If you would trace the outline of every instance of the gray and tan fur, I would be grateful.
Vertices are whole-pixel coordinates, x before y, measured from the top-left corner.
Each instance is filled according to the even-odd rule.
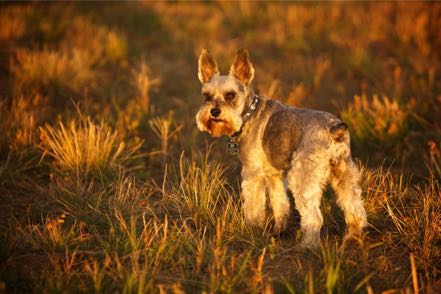
[[[242,118],[252,101],[254,94],[251,85],[254,75],[254,70],[246,50],[240,49],[228,75],[220,75],[216,63],[204,48],[199,58],[198,76],[202,84],[202,92],[206,100],[196,115],[197,125],[200,131],[205,131],[215,137],[225,135],[229,136],[241,130],[238,140],[239,148],[239,157],[242,163],[241,182],[244,215],[248,222],[258,226],[262,226],[265,216],[267,194],[273,212],[275,223],[274,229],[277,234],[286,228],[290,207],[290,203],[287,194],[288,188],[294,196],[296,207],[301,217],[301,227],[303,234],[303,246],[317,246],[320,241],[320,231],[323,221],[320,205],[323,188],[329,181],[336,194],[338,204],[343,210],[349,235],[360,234],[367,223],[365,210],[362,203],[358,169],[351,159],[350,140],[346,125],[330,113],[287,106],[277,101],[261,97],[256,109],[249,120],[244,123]]]

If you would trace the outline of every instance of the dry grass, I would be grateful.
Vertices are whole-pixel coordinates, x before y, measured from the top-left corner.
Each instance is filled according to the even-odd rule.
[[[177,136],[182,129],[183,125],[177,125],[173,120],[173,113],[169,113],[168,118],[163,118],[157,117],[152,119],[148,122],[153,132],[157,136],[161,143],[160,153],[166,157],[169,153],[169,149],[170,143],[172,138]]]
[[[5,53],[0,60],[0,200],[0,291],[22,292],[225,293],[247,292],[284,293],[411,293],[438,293],[441,288],[441,214],[440,89],[441,4],[435,3],[305,3],[216,3],[75,3],[60,5],[56,3],[2,4],[0,11],[0,41]],[[339,114],[349,125],[354,145],[353,154],[361,157],[363,197],[368,215],[369,226],[364,234],[355,240],[343,239],[344,220],[331,192],[327,191],[322,203],[325,219],[320,250],[305,251],[298,247],[301,234],[294,208],[287,232],[278,238],[270,235],[272,220],[269,214],[262,230],[246,225],[241,208],[238,161],[226,155],[223,144],[199,134],[195,127],[194,114],[201,101],[196,74],[196,57],[204,46],[217,56],[222,71],[227,70],[237,47],[249,47],[256,69],[259,92],[293,105],[318,108]]]
[[[64,52],[49,50],[38,51],[20,50],[16,52],[15,60],[11,63],[11,71],[13,76],[13,80],[16,84],[16,88],[21,89],[37,89],[41,91],[53,91],[57,93],[61,91],[82,89],[88,84],[93,82],[95,75],[92,68],[93,64],[88,55],[83,51],[75,49],[69,52]]]
[[[441,146],[437,145],[434,141],[429,141],[429,149],[430,147],[428,159],[426,159],[427,165],[428,168],[431,176],[432,177],[438,180],[438,181],[441,180]]]
[[[139,102],[144,112],[148,113],[150,109],[150,94],[151,88],[155,87],[160,83],[160,79],[156,78],[157,79],[150,79],[149,69],[146,63],[142,62],[139,69],[133,72],[134,84],[138,92],[138,96]]]
[[[26,26],[24,18],[26,14],[25,9],[13,8],[11,9],[5,9],[0,12],[0,40],[12,40],[16,38],[20,38],[24,34],[26,30]]]
[[[126,38],[116,30],[111,30],[106,27],[95,24],[88,19],[80,16],[75,16],[72,21],[71,25],[66,29],[65,38],[59,43],[60,49],[67,50],[72,47],[80,48],[85,51],[86,51],[93,64],[102,65],[108,63],[118,63],[126,61],[128,47]]]
[[[110,169],[115,169],[127,161],[133,158],[134,154],[141,145],[129,146],[123,141],[118,139],[118,134],[102,122],[98,124],[94,123],[91,118],[80,115],[79,122],[73,120],[66,126],[60,121],[57,129],[49,125],[40,128],[42,139],[42,146],[44,153],[53,158],[54,168],[64,172],[72,172],[78,175],[86,175],[92,172],[104,172]]]
[[[361,144],[378,144],[383,147],[386,144],[393,144],[400,139],[402,139],[404,135],[408,130],[409,121],[409,115],[411,106],[402,106],[397,100],[386,97],[380,98],[375,94],[370,100],[364,95],[360,96],[356,95],[353,102],[341,114],[342,118],[349,126],[351,130],[351,136],[356,143]]]
[[[11,99],[6,99],[0,102],[0,112],[2,115],[2,119],[0,123],[0,131],[2,134],[2,138],[0,141],[1,148],[9,147],[11,150],[15,150],[17,151],[23,148],[34,145],[38,143],[38,135],[35,130],[43,118],[45,113],[44,108],[47,102],[41,95],[37,94],[37,95],[26,98],[22,95]]]

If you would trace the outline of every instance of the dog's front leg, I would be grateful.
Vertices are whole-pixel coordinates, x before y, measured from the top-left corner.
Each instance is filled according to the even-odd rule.
[[[249,224],[257,226],[262,227],[264,222],[266,206],[266,195],[265,178],[263,174],[261,173],[245,169],[241,173],[242,177],[242,181],[241,186],[242,190],[241,194],[243,201],[243,207],[244,215],[246,220]]]
[[[266,180],[269,194],[269,198],[271,206],[273,211],[274,219],[274,226],[273,233],[276,235],[280,234],[286,227],[288,218],[290,211],[290,204],[289,200],[283,180],[281,175],[273,175],[271,176],[267,176]]]

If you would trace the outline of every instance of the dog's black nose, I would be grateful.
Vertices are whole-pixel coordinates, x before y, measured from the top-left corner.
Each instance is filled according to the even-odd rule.
[[[218,117],[220,115],[221,111],[221,109],[217,108],[212,108],[210,111],[211,115],[214,117]]]

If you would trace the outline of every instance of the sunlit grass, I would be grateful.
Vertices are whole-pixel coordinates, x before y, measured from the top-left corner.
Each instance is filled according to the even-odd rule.
[[[100,25],[95,23],[86,17],[77,16],[71,20],[71,25],[65,29],[65,38],[61,41],[59,46],[64,50],[68,50],[72,47],[80,49],[85,51],[94,65],[103,65],[109,63],[122,63],[126,62],[128,51],[128,43],[126,37],[119,32]]]
[[[26,26],[25,17],[26,13],[24,13],[23,9],[13,8],[8,10],[4,9],[0,12],[0,40],[10,40],[21,37],[26,31]]]
[[[0,141],[0,147],[7,147],[11,150],[15,150],[16,151],[33,145],[38,142],[38,133],[36,132],[38,124],[41,123],[42,116],[44,116],[44,109],[48,100],[37,94],[29,97],[21,95],[17,97],[0,101],[0,114],[3,118],[0,122],[0,131],[2,134]]]
[[[356,144],[361,145],[391,145],[403,136],[408,129],[409,109],[405,106],[401,105],[397,100],[386,97],[379,98],[376,94],[370,100],[364,95],[354,97],[354,101],[341,114],[342,120],[348,124],[351,132],[351,137]]]
[[[157,87],[160,82],[160,78],[152,78],[149,72],[150,70],[145,62],[141,62],[139,69],[132,72],[133,78],[133,83],[136,87],[138,96],[137,97],[142,108],[145,113],[150,113],[150,92],[152,88]]]
[[[95,73],[93,69],[93,62],[88,54],[81,50],[75,49],[69,52],[63,52],[51,50],[34,51],[22,50],[18,50],[14,59],[11,63],[11,71],[14,77],[17,89],[39,89],[44,91],[71,90],[75,91],[82,88],[88,84],[92,83],[95,77]]]
[[[166,157],[169,153],[170,145],[172,138],[178,136],[180,131],[182,130],[183,125],[176,125],[176,123],[173,119],[173,113],[169,113],[168,117],[163,118],[159,117],[154,118],[149,120],[148,122],[152,130],[157,137],[161,143],[160,151],[159,151],[162,155]]]
[[[441,146],[439,143],[438,145],[434,142],[433,141],[429,141],[429,155],[427,161],[426,159],[426,164],[430,172],[430,175],[439,181],[441,180]]]
[[[98,123],[94,123],[90,117],[81,116],[78,121],[72,120],[67,126],[60,121],[56,128],[49,125],[40,128],[42,136],[42,147],[45,153],[53,158],[55,167],[61,171],[73,172],[80,175],[83,174],[87,175],[92,172],[103,172],[114,169],[133,158],[134,154],[139,149],[140,144],[129,146],[119,138],[117,133],[109,127],[103,122]]]

